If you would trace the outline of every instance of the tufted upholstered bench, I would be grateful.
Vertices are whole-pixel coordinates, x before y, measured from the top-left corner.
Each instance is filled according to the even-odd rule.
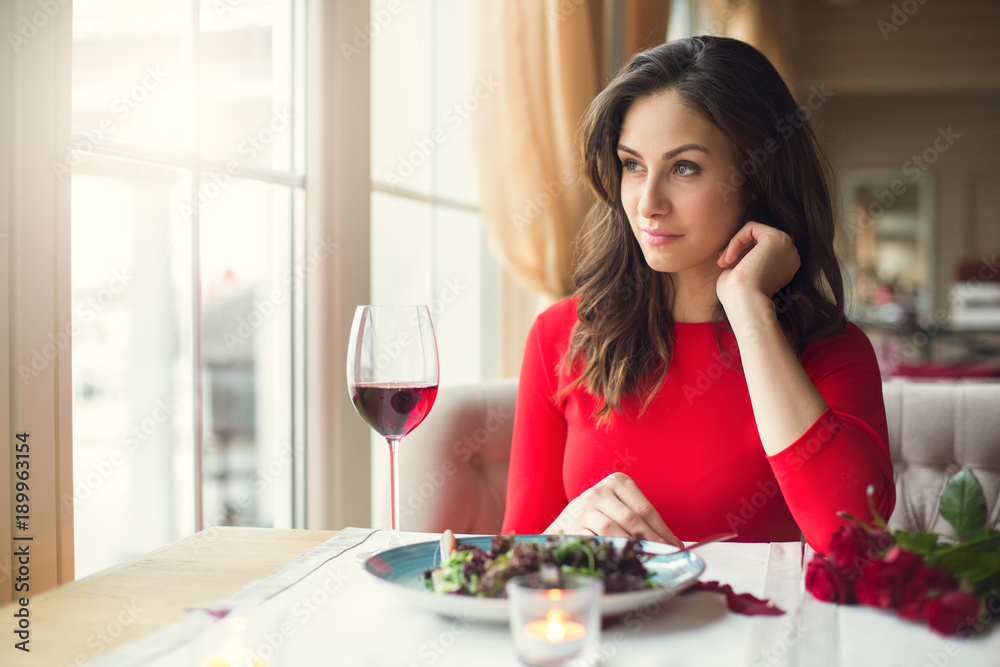
[[[497,534],[501,528],[504,511],[517,382],[516,377],[469,385],[441,387],[434,405],[425,421],[404,438],[400,453],[400,483],[401,525],[403,530],[437,532],[449,529],[456,533]]]
[[[890,381],[883,384],[892,459],[897,492],[896,508],[889,521],[890,527],[951,534],[950,525],[938,516],[940,495],[949,477],[962,468],[971,468],[985,491],[990,520],[995,520],[1000,510],[1000,384],[971,381],[923,382]]]
[[[439,532],[447,528],[460,533],[498,533],[502,523],[517,379],[507,379],[472,385],[443,387],[427,420],[404,440],[401,462],[402,525],[405,530]],[[1000,505],[1000,384],[956,381],[930,383],[890,381],[883,385],[897,492],[896,508],[890,520],[890,527],[946,532],[950,527],[938,517],[939,495],[947,479],[962,467],[972,468],[983,486],[991,519],[996,519]]]

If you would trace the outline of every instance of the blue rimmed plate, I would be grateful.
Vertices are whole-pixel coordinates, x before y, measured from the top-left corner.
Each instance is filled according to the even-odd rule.
[[[370,557],[365,564],[365,570],[395,594],[414,606],[443,615],[471,620],[506,622],[508,618],[508,601],[504,599],[492,599],[467,596],[435,593],[426,588],[423,581],[424,572],[439,565],[439,540],[389,549]],[[676,547],[654,542],[642,542],[642,550],[655,555],[646,562],[646,567],[653,572],[659,587],[637,592],[605,594],[602,598],[602,614],[606,616],[619,616],[648,605],[663,604],[696,581],[705,569],[705,562],[693,552],[678,552]],[[469,544],[487,550],[491,547],[492,535],[458,539],[458,544]],[[516,542],[544,542],[549,536],[524,535],[515,537]],[[625,538],[596,538],[611,541],[618,547],[625,543]]]

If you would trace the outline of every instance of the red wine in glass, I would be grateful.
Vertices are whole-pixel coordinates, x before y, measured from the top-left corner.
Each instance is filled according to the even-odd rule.
[[[437,384],[431,385],[400,382],[388,383],[357,383],[351,390],[353,403],[357,411],[374,430],[385,437],[401,437],[406,435],[425,418],[434,402],[438,388]]]
[[[390,546],[400,545],[399,532],[400,505],[399,500],[398,447],[403,437],[422,422],[432,407],[437,394],[439,381],[439,364],[434,330],[428,306],[358,306],[353,320],[347,355],[347,384],[351,399],[357,411],[367,424],[386,439],[389,448],[391,529]]]

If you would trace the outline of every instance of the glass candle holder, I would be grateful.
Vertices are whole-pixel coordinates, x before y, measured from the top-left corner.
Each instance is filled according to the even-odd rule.
[[[232,615],[218,621],[205,629],[193,644],[192,664],[198,667],[268,667],[272,664],[271,657],[274,652],[273,644],[266,641],[262,632],[246,616]]]
[[[596,654],[599,646],[601,622],[600,600],[603,593],[603,583],[597,578],[574,574],[563,574],[554,580],[549,580],[539,574],[529,574],[512,578],[505,586],[509,602],[510,628],[518,659],[525,665],[542,666],[584,664],[589,656]]]

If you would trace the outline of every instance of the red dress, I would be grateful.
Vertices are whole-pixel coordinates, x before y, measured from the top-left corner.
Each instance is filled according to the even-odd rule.
[[[675,350],[666,379],[641,418],[639,397],[623,400],[623,412],[613,414],[608,424],[599,426],[591,416],[600,403],[581,386],[557,398],[571,378],[558,371],[576,318],[576,300],[566,299],[540,314],[529,333],[519,380],[503,533],[538,534],[548,527],[571,500],[615,470],[629,474],[680,540],[693,541],[717,532],[738,531],[741,542],[798,541],[801,532],[812,547],[824,552],[831,532],[840,524],[839,510],[870,521],[865,488],[873,484],[876,508],[884,518],[892,512],[895,496],[880,375],[873,349],[864,333],[851,323],[842,334],[809,344],[799,360],[830,408],[792,445],[776,456],[767,456],[760,441],[744,376],[724,361],[714,323],[677,323]],[[729,331],[720,336],[724,350],[738,351],[734,336]]]

